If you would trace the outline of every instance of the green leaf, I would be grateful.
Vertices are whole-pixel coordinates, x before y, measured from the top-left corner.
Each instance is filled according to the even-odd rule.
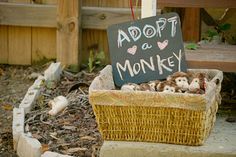
[[[214,36],[218,35],[218,32],[214,30],[211,29],[207,31],[207,33],[208,37],[212,38]]]
[[[98,59],[95,63],[96,65],[100,65],[101,63],[100,59],[99,61]]]
[[[105,59],[105,55],[104,51],[100,51],[97,55],[96,58],[101,61]]]
[[[194,43],[190,43],[186,45],[185,48],[191,50],[196,50],[198,47],[198,45]]]
[[[218,26],[221,31],[226,31],[230,29],[231,28],[231,24],[227,23],[223,24],[222,24]]]

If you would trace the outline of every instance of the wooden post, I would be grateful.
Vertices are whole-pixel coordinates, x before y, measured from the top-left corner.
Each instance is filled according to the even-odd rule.
[[[200,29],[201,23],[200,12],[200,8],[185,8],[184,14],[183,17],[182,25],[183,39],[184,41],[197,42],[200,40]]]
[[[68,66],[72,71],[78,71],[81,58],[80,59],[81,37],[81,4],[82,0],[58,0],[57,19],[57,61],[58,61],[62,63],[62,65]]]
[[[149,17],[154,16],[156,16],[156,7],[157,5],[156,0],[142,0],[141,16],[141,18]]]

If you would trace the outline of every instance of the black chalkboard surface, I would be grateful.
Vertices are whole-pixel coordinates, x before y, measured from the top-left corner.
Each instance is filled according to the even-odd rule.
[[[176,13],[170,13],[152,17],[146,18],[139,20],[113,25],[108,28],[108,36],[109,48],[113,72],[114,81],[117,86],[121,86],[125,83],[131,82],[136,83],[148,82],[148,81],[160,79],[165,79],[169,75],[177,71],[186,71],[187,67],[186,66],[185,56],[179,17]]]

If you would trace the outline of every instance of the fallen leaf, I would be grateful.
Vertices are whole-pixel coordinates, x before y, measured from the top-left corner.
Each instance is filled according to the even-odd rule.
[[[89,136],[85,136],[80,138],[82,139],[80,140],[97,140],[93,137]]]
[[[41,150],[43,153],[49,150],[49,145],[47,144],[42,144]]]
[[[0,107],[5,110],[9,110],[9,111],[13,109],[13,105],[9,104],[4,104]]]
[[[71,154],[72,153],[78,152],[81,151],[85,151],[89,149],[86,148],[77,147],[75,148],[71,148],[66,151]]]

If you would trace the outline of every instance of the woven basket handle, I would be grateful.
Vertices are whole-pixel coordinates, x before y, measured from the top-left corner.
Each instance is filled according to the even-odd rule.
[[[221,104],[221,99],[222,99],[220,94],[222,81],[223,81],[223,72],[221,71],[219,71],[215,77],[210,81],[213,82],[216,84],[216,101],[219,103],[217,104]]]

